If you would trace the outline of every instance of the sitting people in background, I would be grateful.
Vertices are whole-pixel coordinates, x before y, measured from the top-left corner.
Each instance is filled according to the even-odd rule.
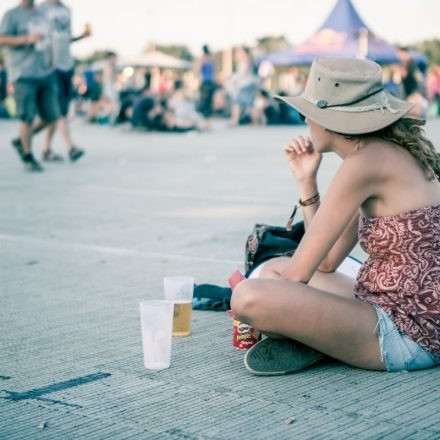
[[[404,99],[405,96],[404,87],[402,83],[402,66],[399,64],[393,64],[388,68],[384,70],[384,89],[394,96],[399,98]]]
[[[118,79],[117,68],[116,64],[117,58],[116,53],[110,51],[107,55],[105,64],[103,69],[102,80],[102,97],[106,102],[106,112],[109,118],[109,122],[113,124],[115,121],[117,115],[119,94],[118,85]]]
[[[252,123],[255,125],[277,125],[281,124],[294,125],[296,124],[301,125],[305,123],[296,109],[287,105],[283,102],[275,101],[267,91],[261,88],[257,93],[251,112]],[[285,96],[285,93],[281,92],[277,96]]]
[[[174,85],[174,91],[171,95],[168,101],[168,110],[165,115],[165,121],[168,129],[174,131],[187,131],[201,128],[200,127],[200,117],[197,112],[195,103],[186,96],[182,81],[177,80]]]
[[[230,103],[228,95],[224,87],[218,86],[214,93],[213,98],[212,105],[214,114],[225,117],[230,117]]]
[[[405,97],[405,99],[415,105],[411,111],[411,115],[422,118],[426,118],[429,103],[424,94],[424,80],[422,75],[418,68],[416,63],[414,60],[410,59],[403,68],[403,76],[402,81]]]
[[[304,73],[302,73],[298,67],[291,67],[286,77],[287,79],[286,83],[283,88],[284,88],[289,96],[295,96],[299,95],[303,92],[305,85],[306,79]]]
[[[104,94],[104,76],[103,71],[99,70],[99,71],[94,72],[92,89],[88,92],[88,96],[90,99],[90,103],[87,115],[87,121],[93,123],[107,124],[111,122],[114,123],[116,119],[117,102],[109,99],[107,95]]]
[[[273,100],[271,96],[267,91],[263,89],[259,89],[256,95],[253,105],[251,109],[251,119],[253,125],[270,125],[279,123],[279,115],[280,117],[279,105]]]
[[[283,102],[279,102],[279,124],[305,124],[303,119],[297,110],[293,107],[287,105]],[[281,97],[286,96],[286,92],[280,91],[277,95]]]
[[[432,114],[434,116],[440,116],[440,65],[433,65],[430,69],[427,78],[427,93],[428,97],[432,104],[434,110]]]
[[[133,104],[137,97],[137,95],[133,93],[123,93],[120,99],[117,115],[115,120],[115,124],[119,124],[131,121],[133,110]]]
[[[87,122],[98,122],[99,116],[104,105],[104,102],[102,101],[103,79],[101,70],[93,73],[93,82],[90,88],[87,89],[87,96],[90,100],[90,103],[87,116]]]
[[[164,127],[163,117],[164,119],[165,108],[163,100],[157,99],[149,88],[145,88],[140,96],[134,100],[132,111],[131,123],[134,128],[141,128],[149,130],[162,130]]]

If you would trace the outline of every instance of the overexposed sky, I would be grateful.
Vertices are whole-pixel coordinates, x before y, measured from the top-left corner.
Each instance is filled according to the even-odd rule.
[[[91,22],[94,34],[90,39],[73,44],[71,49],[76,56],[84,56],[97,49],[113,49],[122,55],[134,55],[140,53],[148,43],[153,41],[168,44],[186,44],[195,54],[199,53],[202,44],[207,43],[215,50],[224,48],[232,44],[253,44],[257,37],[269,35],[285,35],[292,43],[297,44],[303,41],[321,25],[335,4],[337,0],[65,0],[66,4],[72,8],[74,33],[80,33],[85,22]],[[406,44],[426,39],[440,38],[440,27],[438,23],[440,15],[440,0],[353,0],[354,5],[365,22],[376,34],[392,43]],[[0,0],[0,17],[7,10],[18,4],[20,0]]]

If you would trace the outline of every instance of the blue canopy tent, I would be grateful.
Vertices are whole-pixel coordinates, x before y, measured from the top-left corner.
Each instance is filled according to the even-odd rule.
[[[310,65],[316,56],[336,56],[358,58],[367,58],[382,64],[395,63],[400,62],[397,48],[389,44],[375,36],[360,17],[350,0],[338,0],[333,10],[320,28],[308,39],[302,44],[294,48],[290,48],[267,55],[262,60],[270,62],[276,66]]]

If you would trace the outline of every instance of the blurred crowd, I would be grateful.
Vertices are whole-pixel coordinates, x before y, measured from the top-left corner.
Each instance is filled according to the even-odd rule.
[[[226,118],[231,126],[247,124],[260,125],[289,124],[302,124],[301,120],[295,110],[273,99],[273,95],[296,95],[301,93],[307,78],[305,70],[294,67],[282,73],[283,81],[275,91],[267,86],[267,76],[254,59],[249,48],[239,47],[234,52],[234,69],[232,74],[223,80],[219,79],[218,69],[208,47],[203,46],[203,55],[194,62],[193,73],[197,79],[198,87],[185,81],[183,73],[167,69],[159,72],[159,80],[153,88],[151,68],[133,68],[119,65],[116,53],[109,52],[106,58],[89,66],[78,66],[73,75],[73,109],[76,114],[85,116],[88,122],[113,125],[128,123],[138,129],[180,132],[192,130],[204,130],[210,127],[210,119],[214,117]],[[408,57],[399,64],[384,66],[386,88],[392,94],[415,103],[414,115],[422,117],[440,115],[440,66],[434,65],[427,70]],[[15,108],[12,84],[8,84],[5,65],[0,63],[0,117],[15,117]]]
[[[76,111],[85,116],[89,122],[114,125],[128,123],[139,129],[180,132],[209,129],[212,117],[226,118],[231,126],[246,124],[262,125],[273,124],[302,123],[295,110],[277,102],[273,99],[269,89],[264,86],[264,79],[248,48],[240,47],[235,50],[234,59],[235,70],[223,81],[219,79],[218,68],[208,46],[202,48],[203,55],[194,62],[191,77],[192,81],[185,81],[185,73],[172,72],[168,69],[159,72],[158,81],[153,80],[152,69],[119,66],[116,55],[112,52],[101,62],[84,69],[74,77],[76,96]],[[288,92],[279,91],[282,96]],[[306,79],[302,77],[301,84]]]
[[[170,76],[168,71],[160,76],[158,87],[153,88],[150,69],[138,69],[134,74],[130,68],[131,81],[124,77],[125,69],[117,67],[117,58],[113,53],[98,71],[85,69],[82,76],[78,105],[89,121],[116,124],[128,122],[135,127],[151,130],[174,131],[202,130],[209,126],[209,119],[213,117],[227,118],[230,126],[249,124],[255,125],[302,124],[301,119],[294,109],[283,104],[273,98],[274,95],[287,96],[299,95],[303,90],[307,79],[307,70],[293,67],[282,72],[282,81],[277,81],[277,87],[274,91],[273,82],[265,71],[265,66],[256,63],[249,48],[241,46],[234,51],[234,69],[231,75],[220,81],[217,67],[208,47],[204,45],[203,54],[194,64],[193,72],[198,79],[198,88],[190,87],[177,72]],[[402,63],[383,66],[386,88],[391,94],[416,104],[412,114],[421,117],[440,115],[440,66],[433,66],[428,70],[403,52]]]

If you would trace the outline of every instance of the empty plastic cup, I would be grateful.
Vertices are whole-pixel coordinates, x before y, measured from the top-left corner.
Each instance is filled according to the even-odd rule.
[[[165,300],[173,302],[174,306],[173,331],[173,336],[186,336],[190,335],[191,329],[192,304],[194,288],[194,278],[187,276],[170,276],[168,277],[164,277],[164,290]]]
[[[173,303],[168,301],[160,300],[141,301],[140,306],[142,337],[144,364],[145,368],[154,370],[167,368],[170,366],[172,334],[173,312]]]

